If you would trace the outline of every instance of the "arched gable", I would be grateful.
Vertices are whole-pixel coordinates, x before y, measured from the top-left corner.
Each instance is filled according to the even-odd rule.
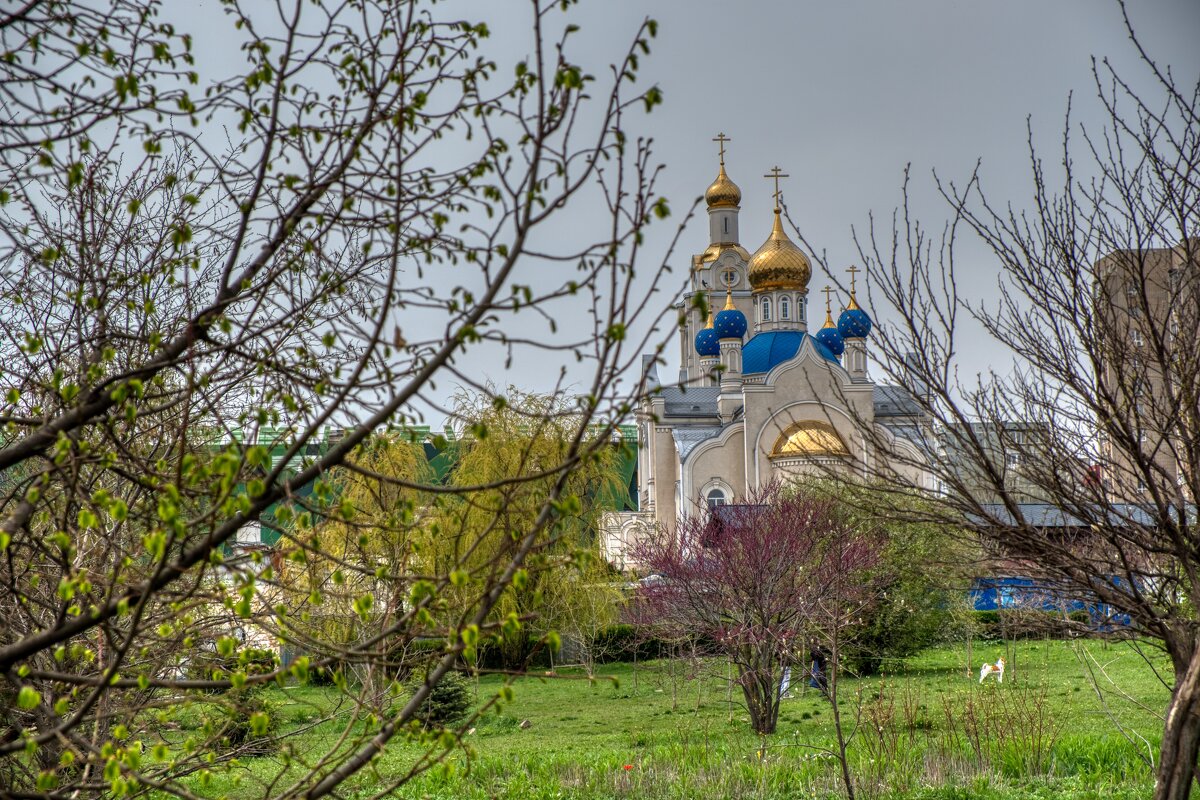
[[[778,364],[767,373],[764,381],[765,385],[776,385],[788,373],[794,370],[801,370],[808,374],[807,368],[815,366],[823,368],[826,374],[843,386],[848,388],[854,384],[848,372],[839,362],[830,360],[822,356],[817,350],[812,337],[806,335],[803,339],[797,352],[792,358]]]
[[[856,432],[855,420],[845,409],[812,399],[794,402],[778,409],[771,409],[769,416],[756,431],[752,451],[753,485],[761,487],[771,480],[775,471],[805,461],[827,465],[848,466],[865,458],[865,441]],[[786,441],[789,435],[801,429],[831,431],[843,448],[844,452],[798,453],[775,455],[781,441]]]
[[[718,435],[700,443],[690,452],[683,466],[683,487],[685,502],[695,501],[702,488],[712,485],[719,485],[712,480],[719,479],[720,484],[728,488],[733,498],[744,493],[746,483],[744,474],[745,452],[744,423],[740,421],[728,426]]]

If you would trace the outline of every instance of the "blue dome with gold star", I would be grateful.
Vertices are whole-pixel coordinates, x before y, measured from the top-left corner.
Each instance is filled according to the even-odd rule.
[[[860,338],[866,338],[870,333],[872,326],[872,322],[868,314],[851,300],[852,306],[841,313],[838,320],[837,329],[843,339]]]
[[[837,325],[838,331],[843,339],[865,339],[869,334],[872,327],[872,321],[870,317],[858,304],[856,300],[856,274],[861,271],[853,265],[846,270],[850,275],[851,281],[849,302],[846,308],[839,317]]]
[[[830,324],[824,327],[817,332],[814,338],[828,349],[834,356],[839,356],[845,351],[845,344],[843,338],[838,329],[832,324],[832,320],[829,320]]]
[[[702,357],[715,357],[720,355],[719,336],[714,327],[714,319],[710,310],[706,327],[705,327],[698,332],[694,340],[696,352]]]
[[[731,294],[727,292],[727,300],[724,309],[715,316],[715,329],[719,339],[727,339],[732,338],[741,339],[745,334],[748,328],[747,321],[743,313],[735,308],[732,302]]]

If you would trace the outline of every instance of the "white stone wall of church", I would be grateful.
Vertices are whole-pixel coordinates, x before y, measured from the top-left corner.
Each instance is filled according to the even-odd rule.
[[[722,481],[730,487],[733,496],[727,499],[731,501],[745,497],[744,461],[742,457],[745,445],[745,438],[741,424],[735,424],[713,440],[702,442],[693,449],[686,460],[684,469],[685,479],[684,484],[688,499],[688,510],[694,507],[695,503],[703,498],[705,487],[715,481]]]

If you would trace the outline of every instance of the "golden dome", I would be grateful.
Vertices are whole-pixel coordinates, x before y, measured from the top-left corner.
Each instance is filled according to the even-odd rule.
[[[708,208],[738,208],[741,198],[741,192],[738,186],[728,178],[722,159],[717,178],[708,188],[705,193],[705,198]]]
[[[850,452],[843,439],[832,425],[823,421],[814,420],[798,422],[792,425],[778,438],[770,457],[841,456],[848,456]]]
[[[749,262],[748,277],[753,290],[757,292],[776,290],[793,290],[806,291],[811,275],[811,265],[808,258],[787,236],[782,226],[780,212],[777,207],[771,233],[768,239],[754,254]]]

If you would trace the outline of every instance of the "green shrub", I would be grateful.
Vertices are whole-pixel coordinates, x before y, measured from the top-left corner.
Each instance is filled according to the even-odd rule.
[[[977,623],[981,626],[985,627],[990,626],[999,625],[1000,621],[1000,612],[997,608],[990,610],[977,610],[973,612]]]
[[[214,722],[220,726],[219,733],[221,741],[228,747],[235,749],[238,756],[261,756],[273,753],[277,747],[276,735],[279,727],[279,711],[276,704],[268,702],[260,693],[243,691],[226,693],[227,702],[222,704],[221,713]]]
[[[546,669],[552,666],[551,654],[549,648],[543,645],[538,635],[521,635],[523,644],[519,645],[511,641],[506,644],[498,642],[494,639],[488,639],[480,644],[477,649],[475,664],[461,664],[466,668],[476,668],[488,670],[497,670]]]
[[[273,650],[256,648],[246,648],[239,652],[235,661],[235,670],[244,671],[247,676],[268,674],[275,671],[279,665],[278,657]]]
[[[339,682],[337,676],[340,674],[345,675],[344,667],[336,665],[325,667],[314,667],[308,670],[307,685],[324,687],[336,685]]]
[[[197,653],[190,658],[185,669],[186,678],[194,680],[224,680],[234,673],[244,673],[247,677],[272,673],[277,669],[279,662],[276,653],[272,650],[256,648],[248,648],[226,655],[221,654],[214,648],[201,647]],[[205,691],[222,691],[217,689]]]
[[[432,688],[428,697],[418,709],[415,715],[426,727],[442,727],[452,725],[465,717],[472,704],[472,694],[470,681],[458,672],[447,672]],[[418,682],[411,687],[410,698],[423,684]]]
[[[886,663],[895,663],[941,641],[953,620],[952,591],[932,585],[923,574],[903,574],[889,587],[880,603],[866,615],[863,624],[850,628],[842,649],[842,666],[855,676],[877,675]]]
[[[1085,610],[1078,610],[1067,613],[1017,607],[1010,608],[973,611],[980,638],[991,640],[1007,639],[1014,640],[1037,638],[1070,638],[1086,633],[1091,623],[1090,614]]]
[[[630,624],[617,624],[602,629],[596,636],[592,647],[597,663],[642,661],[664,657],[668,647],[661,641],[653,637],[647,636],[635,626]]]

